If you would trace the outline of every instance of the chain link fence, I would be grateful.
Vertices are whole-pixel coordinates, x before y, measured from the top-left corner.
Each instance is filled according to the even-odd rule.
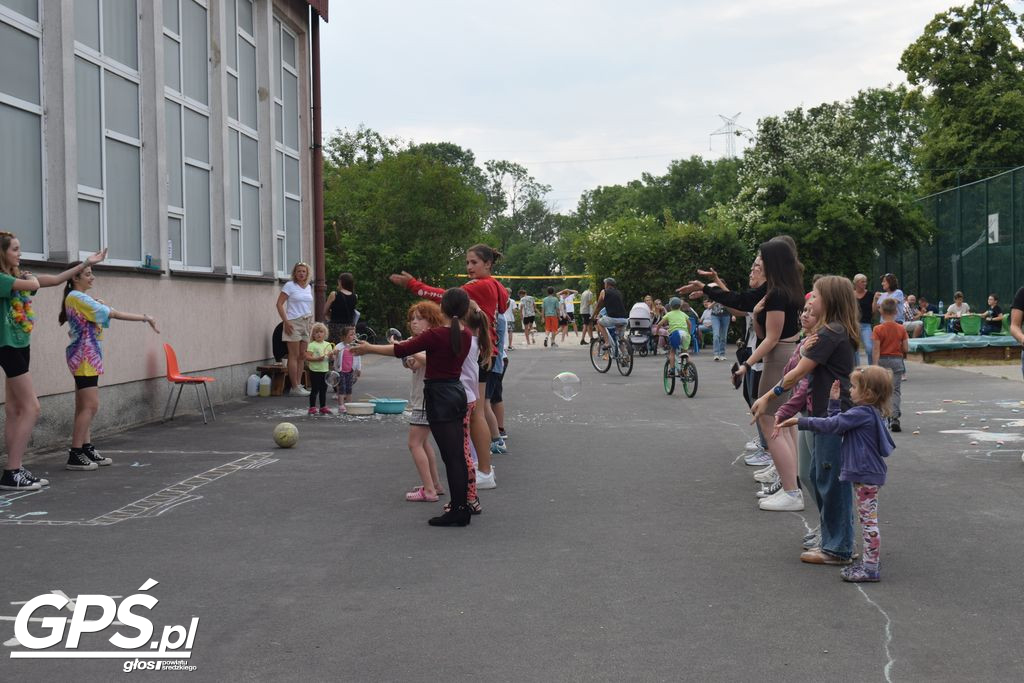
[[[904,293],[925,296],[930,303],[952,303],[954,291],[962,291],[972,311],[985,311],[989,293],[998,294],[1003,311],[1008,311],[1014,294],[1024,281],[1024,166],[992,177],[937,193],[918,200],[925,215],[935,225],[935,234],[930,242],[901,253],[890,253],[882,249],[878,255],[876,279],[869,284],[877,287],[877,277],[886,272],[896,273]]]

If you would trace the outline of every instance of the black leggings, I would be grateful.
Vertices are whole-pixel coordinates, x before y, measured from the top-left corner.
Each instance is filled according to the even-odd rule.
[[[464,450],[464,425],[461,421],[429,422],[430,430],[438,446],[445,467],[450,498],[453,507],[467,504],[467,495],[468,475]]]
[[[321,372],[309,371],[312,387],[309,397],[309,403],[310,407],[314,407],[318,398],[320,408],[325,408],[327,387],[326,380],[327,372]]]

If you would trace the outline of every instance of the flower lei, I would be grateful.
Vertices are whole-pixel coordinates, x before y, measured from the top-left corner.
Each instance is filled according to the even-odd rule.
[[[17,291],[12,298],[11,303],[11,316],[14,322],[21,327],[26,334],[31,333],[34,326],[36,315],[31,305],[32,300],[27,291]]]

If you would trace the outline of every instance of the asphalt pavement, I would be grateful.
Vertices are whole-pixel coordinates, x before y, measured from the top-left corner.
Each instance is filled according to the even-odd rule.
[[[195,671],[140,671],[134,675],[178,674],[190,680],[392,681],[397,680],[576,681],[1004,681],[1024,679],[1022,584],[1024,509],[1024,389],[1019,382],[962,370],[912,364],[904,393],[904,419],[880,501],[882,582],[845,585],[834,568],[801,564],[799,542],[817,514],[758,511],[751,472],[740,457],[751,431],[741,398],[728,381],[728,365],[697,354],[700,383],[696,397],[666,396],[661,385],[662,356],[638,358],[631,377],[595,372],[583,347],[571,341],[560,349],[516,348],[505,383],[510,453],[495,457],[498,489],[480,492],[484,511],[466,528],[431,528],[426,523],[440,504],[406,503],[403,493],[417,483],[402,416],[308,417],[305,398],[248,399],[218,407],[218,421],[205,425],[196,413],[96,440],[115,465],[92,472],[67,472],[62,453],[34,454],[27,466],[52,482],[43,492],[0,495],[2,680],[110,680],[129,667],[182,659]],[[46,650],[31,650],[15,638],[15,618],[26,602],[45,593],[78,606],[41,607],[32,618],[67,617],[65,636]],[[408,373],[390,358],[368,361],[354,394],[406,398]],[[554,395],[551,379],[567,370],[582,379],[581,394],[568,403]],[[282,420],[297,424],[301,437],[293,449],[277,449],[270,433]],[[138,650],[120,650],[108,640],[116,633],[143,641]],[[36,639],[54,631],[54,621],[30,621],[27,629]],[[151,610],[124,602],[141,594],[160,600]],[[140,614],[155,626],[151,639],[140,635]],[[75,650],[66,634],[86,628]],[[166,629],[169,646],[154,648]]]

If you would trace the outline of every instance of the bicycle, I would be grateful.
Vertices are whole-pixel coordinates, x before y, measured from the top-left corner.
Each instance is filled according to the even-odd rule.
[[[673,395],[677,377],[681,381],[684,394],[691,399],[696,393],[698,385],[698,377],[696,366],[690,362],[688,353],[680,351],[676,355],[674,367],[670,367],[670,361],[666,359],[663,370],[663,386],[667,395]]]
[[[621,375],[627,376],[631,374],[633,367],[633,349],[627,335],[619,333],[625,326],[618,326],[607,330],[618,350],[614,357],[617,368]],[[605,373],[609,371],[613,358],[610,346],[604,343],[600,336],[595,336],[592,340],[590,346],[590,359],[593,366],[598,372]]]

